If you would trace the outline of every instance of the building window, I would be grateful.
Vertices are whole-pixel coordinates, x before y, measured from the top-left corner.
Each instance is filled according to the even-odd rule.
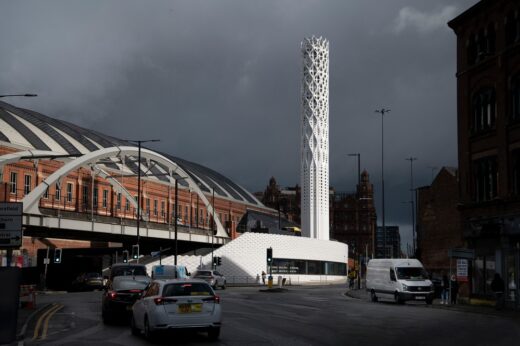
[[[67,197],[67,202],[72,202],[73,194],[73,184],[71,183],[67,183],[67,192],[66,199]]]
[[[26,195],[30,193],[31,191],[32,180],[32,176],[30,175],[25,175],[24,178],[24,195]]]
[[[102,206],[103,208],[107,208],[108,204],[108,192],[110,191],[106,190],[103,190]]]
[[[125,197],[125,210],[128,211],[130,210],[130,201],[129,199]]]
[[[516,42],[520,41],[520,19],[518,11],[511,11],[506,17],[505,23],[506,39],[506,44],[511,45]]]
[[[494,27],[494,23],[490,23],[486,28],[482,28],[475,34],[470,35],[467,44],[467,53],[468,63],[472,65],[481,61],[495,52],[495,48],[496,36]]]
[[[154,207],[153,212],[154,216],[157,216],[158,214],[158,200],[155,200],[154,198]]]
[[[82,195],[82,202],[84,206],[86,206],[88,205],[89,197],[88,199],[89,193],[89,186],[87,185],[83,185],[82,190],[83,190]]]
[[[11,172],[10,175],[10,193],[12,194],[16,194],[17,190],[17,185],[18,173],[16,172]]]
[[[48,199],[49,197],[49,187],[47,186],[44,193],[43,197],[44,199]]]
[[[520,121],[520,75],[516,75],[512,80],[511,87],[511,121],[516,122]]]
[[[496,98],[494,89],[490,88],[484,88],[479,90],[473,97],[472,102],[472,133],[476,134],[484,131],[492,129],[495,127],[496,111]]]
[[[116,202],[116,209],[119,210],[121,209],[121,204],[122,198],[121,193],[117,193]]]
[[[161,201],[161,217],[163,217],[164,219],[165,215],[165,201]]]
[[[150,199],[148,198],[146,198],[146,215],[149,216],[150,216]]]
[[[56,184],[55,195],[55,200],[58,201],[61,199],[61,189],[59,184]]]
[[[92,196],[93,202],[93,207],[97,209],[98,205],[98,187],[94,187],[93,192],[93,198]]]
[[[512,181],[513,193],[516,195],[520,195],[520,149],[518,149],[513,151],[511,155],[512,173]]]
[[[474,175],[474,199],[477,201],[485,201],[493,199],[497,196],[497,192],[498,170],[497,161],[496,157],[488,157],[474,161],[473,165]]]

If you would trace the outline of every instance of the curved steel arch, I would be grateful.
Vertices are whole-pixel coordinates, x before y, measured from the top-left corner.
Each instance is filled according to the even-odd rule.
[[[88,153],[72,161],[67,163],[49,176],[31,192],[23,198],[24,213],[40,215],[41,213],[38,206],[38,202],[45,192],[46,188],[67,175],[71,171],[77,168],[88,165],[94,165],[100,159],[124,155],[134,155],[138,153],[138,147],[124,146],[116,147],[105,148]],[[180,167],[176,163],[161,155],[153,151],[147,149],[141,148],[141,157],[153,160],[165,166],[169,169],[169,180],[172,185],[175,182],[174,173],[180,178],[186,180],[191,190],[195,191],[198,195],[215,221],[217,228],[217,236],[225,237],[229,236],[225,230],[213,207],[194,180]],[[114,182],[115,178],[108,181]]]

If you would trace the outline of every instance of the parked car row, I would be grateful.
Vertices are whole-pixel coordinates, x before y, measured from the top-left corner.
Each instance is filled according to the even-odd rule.
[[[225,277],[214,271],[201,271],[201,273],[195,273],[194,278],[159,279],[153,280],[148,276],[144,265],[126,263],[113,265],[102,297],[102,317],[104,323],[113,323],[130,320],[132,335],[142,335],[151,340],[159,333],[173,330],[184,329],[208,332],[209,339],[214,340],[219,339],[222,316],[219,296],[215,294],[213,287],[220,286],[225,289]]]

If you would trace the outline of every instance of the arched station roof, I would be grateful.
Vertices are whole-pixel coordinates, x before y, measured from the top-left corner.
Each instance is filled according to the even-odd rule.
[[[124,146],[136,146],[131,142],[123,140],[91,130],[80,127],[69,122],[49,117],[34,111],[17,107],[0,101],[0,142],[7,142],[23,150],[37,150],[81,156],[105,148]],[[226,198],[237,202],[265,208],[263,204],[248,191],[230,179],[217,172],[199,164],[176,157],[170,153],[156,152],[174,162],[192,178],[203,192],[210,193],[214,190],[216,196]],[[126,160],[124,165],[116,160],[102,163],[106,168],[125,171],[130,174],[137,174],[137,157],[133,157],[136,161]],[[147,176],[147,179],[168,182],[168,177],[159,174],[168,172],[168,168],[156,163],[149,166],[147,160],[142,157],[142,167],[148,167],[151,173],[158,174],[154,176]],[[178,184],[187,186],[186,182],[181,180]]]

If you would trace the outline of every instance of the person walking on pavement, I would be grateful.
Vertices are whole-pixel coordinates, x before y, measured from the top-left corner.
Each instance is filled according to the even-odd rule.
[[[262,271],[261,275],[262,279],[262,282],[265,286],[265,281],[266,275],[265,271]]]
[[[446,306],[449,302],[448,298],[449,296],[449,280],[447,275],[445,273],[442,277],[441,284],[442,289],[441,294],[441,304],[446,304]]]
[[[450,285],[450,298],[451,304],[455,305],[457,301],[457,298],[459,287],[455,274],[451,276]]]
[[[504,304],[504,294],[505,286],[504,282],[499,273],[495,273],[494,277],[491,283],[491,289],[493,292],[495,296],[496,302],[495,308],[498,310],[502,309],[502,308]]]

